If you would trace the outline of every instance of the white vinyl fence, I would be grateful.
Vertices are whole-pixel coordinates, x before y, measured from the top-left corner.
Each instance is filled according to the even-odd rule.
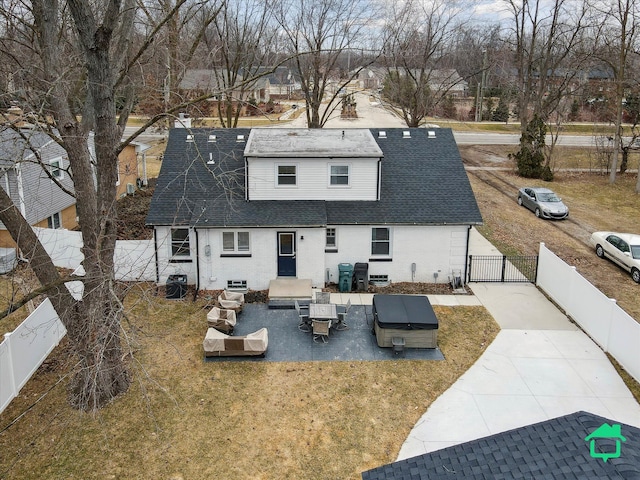
[[[569,266],[541,243],[540,247],[537,284],[606,352],[610,353],[624,368],[632,376],[640,382],[640,324],[618,306],[614,300],[607,297],[580,275],[574,267]]]
[[[115,280],[130,281],[156,281],[154,244],[152,240],[118,240],[116,244],[114,255],[115,269]],[[81,251],[82,243],[82,236],[80,232],[59,229],[33,228],[47,252],[52,257],[54,264],[58,267],[75,270],[83,262],[84,257]]]
[[[17,328],[13,332],[4,334],[4,340],[0,345],[0,413],[4,410],[46,358],[67,332],[48,298],[47,299]]]

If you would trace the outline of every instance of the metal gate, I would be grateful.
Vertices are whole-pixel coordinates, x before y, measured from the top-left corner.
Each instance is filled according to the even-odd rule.
[[[509,282],[536,283],[537,274],[538,256],[508,256],[494,255],[490,256],[482,255],[469,255],[468,276],[468,282]]]

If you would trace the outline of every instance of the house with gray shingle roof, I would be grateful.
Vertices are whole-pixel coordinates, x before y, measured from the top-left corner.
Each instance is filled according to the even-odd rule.
[[[77,227],[75,204],[75,197],[66,192],[74,193],[66,151],[46,134],[34,128],[26,127],[16,131],[4,125],[0,130],[0,172],[2,188],[8,193],[15,205],[30,225],[47,228],[64,228],[71,229]],[[13,248],[15,244],[5,226],[0,223],[0,248]]]
[[[159,176],[146,223],[154,228],[157,254],[157,281],[163,285],[170,275],[187,275],[187,282],[200,289],[213,290],[239,285],[256,290],[267,289],[271,280],[282,277],[311,279],[314,286],[338,282],[340,263],[367,263],[370,278],[382,281],[448,282],[452,272],[465,272],[470,227],[482,223],[482,218],[450,129],[321,129],[255,128],[251,129],[174,129],[170,132]]]
[[[362,474],[362,480],[430,480],[461,479],[474,480],[495,479],[595,480],[614,479],[640,479],[640,429],[626,424],[616,424],[616,432],[625,434],[626,442],[621,449],[618,437],[600,438],[598,443],[588,444],[584,441],[612,420],[582,411],[478,439],[368,470]]]

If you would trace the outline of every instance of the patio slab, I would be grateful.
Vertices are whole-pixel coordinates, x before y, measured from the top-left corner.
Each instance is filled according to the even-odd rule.
[[[238,317],[233,336],[245,335],[264,327],[268,328],[269,338],[268,348],[264,357],[206,357],[205,362],[236,361],[288,361],[292,362],[311,361],[358,361],[403,360],[443,360],[444,356],[439,349],[407,349],[401,354],[394,354],[391,348],[381,348],[377,346],[376,338],[372,331],[372,321],[371,306],[352,305],[346,321],[350,329],[330,332],[328,344],[314,343],[312,333],[303,332],[298,329],[299,318],[295,310],[287,309],[270,309],[265,304],[246,304],[242,312]]]

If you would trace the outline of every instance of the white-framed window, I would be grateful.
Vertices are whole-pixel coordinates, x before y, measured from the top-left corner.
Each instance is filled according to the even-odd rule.
[[[250,243],[249,232],[237,231],[239,232],[231,231],[222,232],[223,251],[225,253],[250,253]]]
[[[190,249],[189,228],[172,228],[171,231],[171,255],[174,257],[190,257]]]
[[[373,227],[372,230],[371,253],[372,255],[389,256],[390,254],[390,229],[386,227]]]
[[[329,171],[330,177],[329,182],[330,186],[349,186],[350,182],[350,169],[349,165],[329,165]]]
[[[63,167],[64,169],[63,160],[61,157],[54,159],[49,162],[50,168],[50,172],[53,177],[59,180],[63,178],[64,174]]]
[[[337,244],[336,229],[334,228],[326,228],[326,249],[334,250],[337,249]]]
[[[297,165],[276,165],[277,173],[277,186],[297,186]]]
[[[61,227],[61,216],[59,212],[58,212],[56,213],[55,213],[51,216],[47,218],[47,220],[48,228],[53,229],[60,229]]]

